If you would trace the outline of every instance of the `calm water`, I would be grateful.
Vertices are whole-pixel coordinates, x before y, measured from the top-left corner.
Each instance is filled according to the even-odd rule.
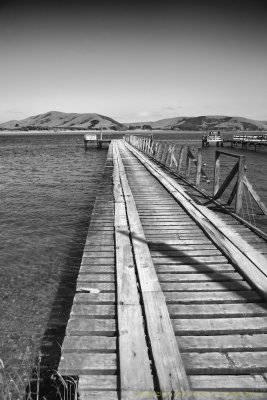
[[[43,336],[54,334],[60,338],[65,326],[55,325],[62,315],[63,324],[67,317],[64,313],[64,309],[68,310],[67,297],[72,294],[78,269],[98,183],[105,163],[107,150],[100,151],[95,149],[84,151],[82,135],[55,135],[27,136],[1,136],[0,157],[1,183],[0,222],[1,263],[0,276],[0,357],[3,361],[7,372],[11,373],[18,385],[21,377],[25,377],[35,355],[42,344]],[[66,289],[64,293],[60,290],[63,282]],[[65,300],[67,307],[60,307]]]
[[[43,368],[49,370],[56,367],[60,353],[59,345],[64,335],[64,331],[72,301],[83,248],[98,183],[102,173],[106,158],[106,150],[101,151],[94,149],[83,151],[83,135],[70,135],[44,135],[0,136],[0,168],[1,172],[0,233],[1,252],[0,287],[0,357],[4,363],[6,371],[14,377],[18,387],[22,387],[24,378],[32,367],[34,358],[41,349]],[[225,146],[225,150],[246,155],[248,176],[263,200],[267,205],[266,167],[267,149],[262,149],[256,152],[249,150],[231,149]],[[193,151],[201,145],[201,134],[189,133],[166,133],[154,135],[155,140],[177,140],[177,144],[190,144]],[[203,159],[206,171],[212,181],[215,147],[203,148]]]

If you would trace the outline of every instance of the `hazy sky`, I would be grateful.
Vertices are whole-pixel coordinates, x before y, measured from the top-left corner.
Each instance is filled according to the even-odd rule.
[[[53,110],[69,112],[95,112],[112,117],[122,122],[154,120],[166,117],[222,114],[267,120],[267,12],[266,1],[205,0],[191,1],[115,1],[49,1],[4,1],[0,0],[0,91],[0,123],[12,119],[19,119]]]

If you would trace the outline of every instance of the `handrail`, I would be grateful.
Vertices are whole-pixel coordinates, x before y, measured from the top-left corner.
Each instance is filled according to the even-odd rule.
[[[182,145],[178,147],[177,143],[161,141],[155,141],[152,136],[146,137],[131,135],[127,135],[124,140],[143,152],[157,162],[171,170],[197,190],[201,190],[201,183],[204,182],[209,184],[210,180],[203,169],[202,156],[202,149],[198,147],[196,157],[193,153],[190,146]],[[212,194],[207,193],[214,201],[218,201],[225,192],[233,180],[236,180],[232,189],[229,197],[225,205],[230,207],[235,199],[234,211],[237,215],[244,214],[243,209],[243,199],[247,192],[250,197],[252,213],[253,211],[252,200],[263,214],[267,216],[267,208],[263,203],[253,187],[248,181],[246,174],[245,156],[226,152],[227,151],[216,150],[215,156],[214,175],[214,185]],[[222,156],[237,158],[236,163],[221,185],[220,184],[220,160]],[[195,165],[195,174],[192,182],[192,165]],[[251,214],[247,203],[248,214]]]

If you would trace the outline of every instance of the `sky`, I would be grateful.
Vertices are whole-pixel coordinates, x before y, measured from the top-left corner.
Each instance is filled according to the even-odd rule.
[[[220,115],[240,116],[267,121],[267,1],[222,0],[130,1],[103,0],[87,1],[56,1],[0,0],[0,122],[24,118],[49,111],[55,111],[102,114],[123,122],[150,121],[179,116]]]

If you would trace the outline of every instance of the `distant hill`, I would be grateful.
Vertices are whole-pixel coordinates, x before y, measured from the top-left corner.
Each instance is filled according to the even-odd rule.
[[[103,129],[112,129],[117,130],[126,129],[126,126],[108,117],[99,114],[93,113],[77,114],[79,113],[66,113],[55,111],[51,111],[44,114],[29,117],[25,119],[21,120],[15,120],[9,121],[5,123],[0,124],[0,128],[5,129],[28,130],[35,129],[39,130],[50,129],[56,129],[54,128],[63,129],[101,129],[101,125]]]
[[[184,117],[169,118],[156,121],[142,122],[132,123],[128,124],[131,130],[135,127],[142,126],[149,126],[153,129],[166,129],[186,131],[202,131],[204,127],[204,129],[239,130],[256,131],[261,130],[267,130],[267,122],[257,121],[241,117],[219,116],[216,115],[212,116]]]
[[[166,130],[189,131],[201,131],[204,129],[225,130],[229,131],[234,130],[252,131],[267,130],[267,122],[248,119],[241,117],[235,117],[215,115],[211,116],[185,117],[178,117],[162,119],[157,121],[141,122],[136,122],[123,124],[111,118],[95,113],[86,113],[82,114],[76,113],[66,113],[55,111],[51,111],[44,114],[34,116],[21,120],[14,120],[0,124],[0,130],[52,130],[76,130],[101,129],[99,128],[116,130],[139,129],[155,129]]]

